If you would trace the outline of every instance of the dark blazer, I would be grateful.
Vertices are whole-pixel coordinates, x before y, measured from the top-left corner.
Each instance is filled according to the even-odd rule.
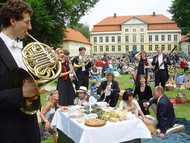
[[[27,142],[32,143],[37,142],[35,143],[40,143],[40,137],[38,124],[36,115],[26,115],[18,109],[24,107],[24,101],[22,91],[22,87],[15,88],[9,89],[8,86],[8,80],[10,72],[15,68],[19,67],[18,66],[13,57],[6,46],[2,39],[0,37],[0,133],[1,131],[0,138],[0,142],[12,143],[13,142],[25,143]]]
[[[90,62],[85,66],[86,74],[89,75],[89,71],[91,67],[91,62]],[[79,56],[76,56],[73,60],[72,62],[73,66],[75,62],[78,66],[79,60]],[[79,67],[77,71],[75,71],[77,75],[81,73],[79,72],[82,72],[82,67],[80,67],[80,69]]]
[[[166,95],[163,95],[160,99],[157,105],[157,117],[158,123],[157,128],[158,128],[162,131],[160,132],[166,134],[167,129],[174,126],[176,120],[173,106],[169,99],[168,99]],[[158,99],[154,98],[153,99],[149,101],[150,105],[153,103],[155,103],[156,104]]]
[[[109,104],[110,104],[111,107],[115,107],[117,103],[120,90],[119,85],[118,87],[118,82],[114,80],[112,82],[111,89],[113,89],[112,93],[111,91],[110,99],[111,97],[110,101],[111,100]],[[101,95],[100,101],[102,101],[103,100],[105,95],[100,93],[105,90],[107,86],[107,81],[103,81],[98,89],[97,93],[100,95]]]
[[[156,70],[159,66],[159,61],[156,62],[155,60],[157,56],[158,59],[158,55],[157,55],[153,57],[152,65],[156,67],[155,68],[154,70]],[[167,81],[169,77],[168,72],[168,65],[171,65],[169,58],[167,58],[167,62],[168,63],[164,62],[164,65],[166,69],[167,75]],[[165,56],[167,55],[163,54],[163,60],[167,57]]]

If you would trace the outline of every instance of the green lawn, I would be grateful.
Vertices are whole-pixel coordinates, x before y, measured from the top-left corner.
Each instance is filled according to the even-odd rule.
[[[187,118],[185,119],[190,120],[189,112],[190,106],[190,104],[187,104],[177,107],[174,108],[176,117],[179,118]],[[134,86],[134,82],[129,82],[127,81],[132,79],[130,79],[130,75],[121,75],[120,77],[116,77],[115,80],[119,82],[123,82],[125,84],[121,86],[120,85],[120,89],[132,88],[133,90]],[[175,98],[178,92],[177,88],[172,91],[165,91],[166,96],[170,97],[171,98]],[[41,100],[42,106],[46,103],[47,99],[48,92],[45,93],[41,95]],[[55,143],[54,137],[52,136],[50,136],[46,141],[42,141],[42,143]],[[188,95],[188,99],[190,99],[190,91],[188,90],[186,94]],[[152,89],[153,91],[154,85],[155,84],[150,84],[150,86]],[[154,113],[153,113],[150,108],[151,115],[155,117]],[[52,86],[56,86],[56,83],[52,84],[50,85]],[[184,90],[180,90],[180,92],[184,92]],[[92,82],[89,83],[92,84]]]

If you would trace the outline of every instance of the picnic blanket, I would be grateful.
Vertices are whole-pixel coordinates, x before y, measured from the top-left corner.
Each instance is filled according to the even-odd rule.
[[[185,126],[185,130],[181,132],[175,134],[171,134],[162,138],[158,137],[158,135],[154,136],[152,136],[152,139],[142,139],[141,142],[144,143],[190,143],[190,121],[189,121],[184,118],[176,118],[176,124],[183,124]]]

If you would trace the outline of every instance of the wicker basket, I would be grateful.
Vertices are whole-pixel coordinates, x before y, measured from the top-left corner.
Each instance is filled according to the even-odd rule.
[[[174,86],[166,86],[166,91],[173,91],[174,90]]]
[[[183,104],[189,102],[189,101],[186,94],[184,93],[178,93],[176,97],[176,101],[179,103]],[[180,94],[182,95],[179,95]]]

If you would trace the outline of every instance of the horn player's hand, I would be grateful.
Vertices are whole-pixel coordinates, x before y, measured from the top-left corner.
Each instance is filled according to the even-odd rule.
[[[34,97],[38,95],[39,95],[39,90],[34,80],[30,78],[26,78],[23,82],[22,90],[23,92],[23,97],[27,98],[28,97]]]

